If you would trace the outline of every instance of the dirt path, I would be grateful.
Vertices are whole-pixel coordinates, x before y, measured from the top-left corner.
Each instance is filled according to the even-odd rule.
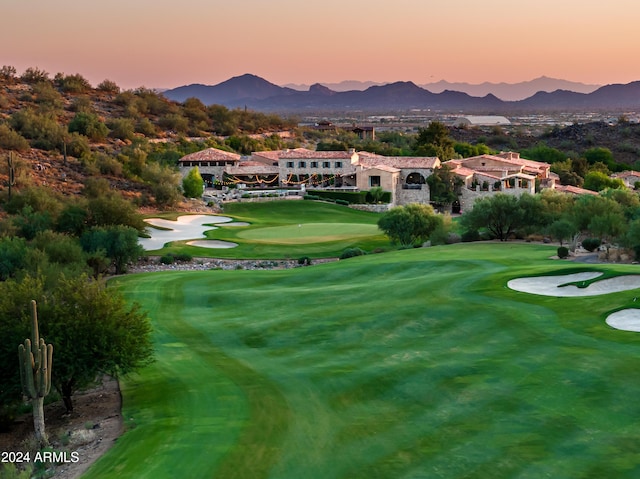
[[[74,412],[67,415],[61,400],[44,408],[47,432],[54,451],[59,452],[67,451],[67,462],[52,466],[50,477],[65,479],[74,479],[79,477],[112,446],[123,431],[123,423],[121,415],[121,396],[117,380],[105,377],[102,384],[74,397]],[[36,451],[33,436],[32,416],[28,413],[17,420],[14,428],[8,433],[0,433],[0,451],[31,451],[32,459]]]

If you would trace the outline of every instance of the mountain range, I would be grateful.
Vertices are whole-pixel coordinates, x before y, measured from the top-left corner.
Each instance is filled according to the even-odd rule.
[[[515,83],[496,83],[486,82],[479,84],[473,84],[462,82],[449,82],[444,80],[417,85],[433,93],[440,93],[446,90],[463,92],[473,96],[484,96],[488,94],[492,94],[505,101],[513,101],[522,100],[531,96],[540,91],[551,92],[558,90],[566,90],[581,93],[590,93],[603,85],[587,84],[542,76],[533,80]],[[352,90],[365,90],[372,86],[380,86],[388,84],[388,82],[383,83],[368,81],[356,81],[352,80],[335,83],[320,83],[326,87],[337,92],[342,92]],[[309,85],[299,84],[286,84],[282,86],[301,91],[309,90]]]
[[[615,111],[640,109],[640,81],[602,86],[588,93],[557,89],[553,91],[540,91],[524,99],[512,101],[503,100],[490,93],[483,96],[473,96],[466,92],[447,90],[436,93],[410,82],[398,82],[381,85],[372,85],[363,90],[336,91],[320,84],[311,85],[308,90],[302,91],[276,85],[252,74],[245,74],[212,86],[199,84],[187,85],[164,91],[164,97],[180,102],[192,97],[199,98],[205,105],[218,104],[231,108],[249,108],[256,111],[275,112],[364,111],[372,112],[390,111],[429,110],[483,114],[501,114],[538,111],[583,111],[588,110]]]

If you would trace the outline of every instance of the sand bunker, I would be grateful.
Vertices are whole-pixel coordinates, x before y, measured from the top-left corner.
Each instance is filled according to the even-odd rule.
[[[146,232],[152,236],[149,238],[139,238],[139,242],[146,251],[160,249],[167,243],[172,241],[205,238],[204,232],[209,230],[216,229],[216,227],[207,225],[232,222],[232,218],[223,216],[201,215],[182,215],[175,221],[156,218],[145,219],[150,225],[169,229],[165,230],[160,230],[153,228],[148,228]]]
[[[527,293],[547,296],[562,297],[576,297],[602,295],[611,293],[631,290],[640,288],[640,275],[627,275],[606,279],[592,283],[588,287],[580,288],[574,285],[560,286],[564,284],[590,280],[599,277],[603,273],[593,272],[585,272],[573,274],[556,276],[549,276],[522,278],[512,280],[507,283],[508,287],[514,290]]]
[[[206,248],[232,248],[238,246],[237,243],[223,241],[217,240],[197,240],[195,241],[190,241],[186,244],[193,246],[201,247]]]
[[[248,226],[251,224],[247,222],[231,222],[233,223],[228,223],[222,224],[219,226],[230,227],[241,227]]]
[[[615,329],[627,331],[640,332],[640,309],[626,309],[611,314],[607,317],[606,322],[608,325]]]

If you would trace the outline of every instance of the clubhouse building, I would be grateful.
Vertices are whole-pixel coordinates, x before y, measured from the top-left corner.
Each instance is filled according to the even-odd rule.
[[[178,164],[183,176],[191,169],[197,166],[208,188],[221,187],[232,185],[248,189],[298,189],[307,191],[317,189],[362,191],[377,187],[390,192],[393,206],[411,203],[431,203],[430,192],[427,180],[437,169],[446,166],[456,177],[458,201],[453,203],[453,213],[472,207],[474,200],[500,192],[519,196],[523,193],[535,193],[537,183],[542,188],[553,188],[559,183],[557,175],[551,173],[549,164],[520,158],[519,153],[507,152],[491,155],[484,155],[442,162],[436,157],[422,157],[384,156],[364,151],[315,151],[304,148],[255,152],[247,157],[213,148],[209,148],[180,158]]]

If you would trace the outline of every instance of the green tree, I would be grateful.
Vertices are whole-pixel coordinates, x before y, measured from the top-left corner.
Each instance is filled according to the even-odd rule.
[[[198,198],[202,196],[204,186],[204,182],[197,166],[190,170],[184,178],[182,182],[183,191],[185,196],[189,198]]]
[[[454,141],[450,138],[448,126],[438,121],[432,121],[428,127],[419,129],[414,149],[417,155],[426,156],[437,156],[442,162],[456,157],[456,153],[454,149]]]
[[[379,219],[378,226],[389,238],[392,243],[407,247],[419,244],[429,239],[429,236],[442,224],[442,218],[434,212],[433,208],[429,205],[413,203],[405,206],[399,206],[392,208]]]
[[[162,207],[167,207],[172,206],[178,203],[182,197],[180,190],[180,183],[181,177],[180,173],[169,167],[158,163],[150,163],[142,170],[142,179],[149,184],[152,193],[155,199],[156,205]]]
[[[141,311],[138,305],[129,306],[116,288],[107,288],[104,280],[92,280],[85,276],[72,278],[61,278],[51,290],[45,290],[42,280],[26,276],[22,281],[11,280],[0,283],[0,330],[4,336],[0,348],[0,364],[16,364],[16,345],[26,337],[30,320],[27,306],[32,298],[38,302],[41,335],[55,347],[55,358],[51,382],[61,395],[68,410],[73,410],[72,396],[76,391],[89,385],[105,373],[115,377],[128,374],[152,361],[153,353],[150,335],[151,329],[147,314]],[[0,400],[4,404],[20,401],[20,379],[17,368],[0,368]],[[4,347],[6,342],[12,343],[10,348]]]
[[[610,178],[608,175],[599,171],[591,171],[585,176],[584,183],[584,188],[594,191],[601,191],[607,188],[624,188],[624,184],[622,180]]]
[[[500,193],[492,197],[487,197],[477,200],[471,210],[464,213],[461,218],[460,222],[462,227],[467,231],[478,230],[484,228],[488,229],[494,238],[505,241],[520,228],[530,219],[525,213],[525,210],[520,207],[518,198],[512,195],[508,195]]]
[[[84,233],[80,239],[83,250],[89,253],[95,253],[99,251],[104,251],[106,257],[110,259],[115,269],[115,274],[121,274],[126,272],[126,267],[129,262],[134,261],[144,254],[142,247],[138,244],[138,230],[126,226],[119,225],[115,226],[101,227],[92,228]]]
[[[462,184],[462,182],[449,166],[444,165],[439,168],[436,168],[426,181],[430,189],[430,200],[436,204],[447,205],[452,203],[458,199],[458,190]]]
[[[559,242],[562,247],[564,241],[572,239],[577,233],[577,228],[574,222],[567,218],[562,218],[555,221],[549,225],[548,230],[549,234]]]
[[[48,315],[47,338],[56,346],[56,363],[53,372],[53,383],[62,396],[68,412],[73,410],[72,395],[79,389],[91,384],[101,374],[107,374],[113,377],[125,375],[151,362],[153,357],[153,350],[150,336],[151,327],[146,313],[141,311],[139,305],[128,306],[121,294],[112,288],[107,288],[103,280],[92,280],[84,276],[71,279],[63,279],[52,295],[49,310],[43,310],[43,315]]]

